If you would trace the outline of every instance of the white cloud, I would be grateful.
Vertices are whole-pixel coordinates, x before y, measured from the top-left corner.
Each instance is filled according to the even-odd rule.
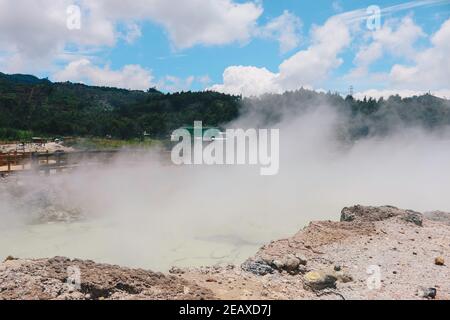
[[[81,6],[81,30],[71,30],[67,29],[67,8],[74,4],[73,0],[38,0],[34,1],[24,0],[0,0],[0,61],[2,70],[10,72],[39,72],[48,69],[59,57],[64,56],[68,49],[74,54],[90,49],[98,50],[107,47],[114,47],[120,38],[131,43],[142,35],[138,22],[150,21],[160,24],[166,31],[175,48],[183,49],[196,45],[221,45],[237,42],[246,42],[251,38],[256,27],[256,22],[263,12],[261,5],[250,1],[242,3],[231,0],[135,0],[131,1],[113,0],[82,0],[74,1]],[[125,26],[125,32],[119,32],[120,26]]]
[[[67,45],[75,43],[77,47],[84,46],[93,46],[98,47],[106,45],[111,47],[115,42],[114,24],[104,20],[98,20],[91,16],[83,16],[81,30],[68,30],[67,25],[68,16],[67,9],[73,2],[69,0],[40,0],[36,1],[22,0],[0,0],[0,49],[2,57],[2,69],[11,72],[34,72],[40,65],[41,71],[47,69],[52,62],[65,51]]]
[[[77,83],[82,83],[90,85],[113,87],[135,90],[146,90],[155,86],[159,90],[174,92],[186,91],[191,90],[194,83],[205,84],[210,81],[209,76],[198,76],[200,77],[190,76],[184,78],[168,75],[156,80],[151,71],[138,65],[125,65],[123,68],[116,70],[111,69],[108,65],[102,66],[96,65],[88,59],[83,58],[69,63],[65,68],[54,73],[51,78],[55,81],[62,82],[69,81]]]
[[[122,36],[122,37],[126,42],[130,44],[134,42],[136,39],[140,38],[142,34],[140,26],[136,23],[132,22],[130,22],[126,24],[126,31]]]
[[[294,49],[299,46],[301,38],[300,34],[302,26],[301,20],[295,15],[286,10],[283,14],[269,21],[266,25],[259,28],[256,33],[259,37],[277,40],[280,45],[280,52],[285,53]]]
[[[398,64],[393,66],[390,73],[390,80],[393,85],[400,88],[424,89],[429,90],[448,89],[450,86],[450,65],[449,61],[450,53],[450,20],[449,18],[431,38],[431,47],[422,51],[417,53],[414,59],[415,64],[411,66],[402,65]]]
[[[368,31],[366,35],[371,39],[370,44],[362,46],[356,55],[354,60],[356,67],[350,74],[351,77],[360,77],[366,75],[371,64],[383,57],[387,53],[396,57],[400,57],[413,60],[416,52],[414,45],[418,39],[425,36],[425,34],[421,28],[414,23],[413,19],[409,15],[400,21],[391,19],[387,21],[380,30]]]
[[[155,81],[150,71],[136,65],[128,65],[115,71],[106,66],[95,65],[91,61],[99,61],[98,53],[106,47],[114,47],[118,41],[133,42],[142,35],[140,26],[145,20],[157,23],[165,30],[174,48],[183,49],[198,45],[223,45],[233,43],[245,43],[255,36],[280,42],[280,52],[287,52],[299,46],[301,22],[298,17],[287,11],[262,26],[257,23],[263,12],[261,0],[135,0],[126,2],[122,0],[35,0],[0,0],[0,67],[2,71],[12,73],[16,72],[37,73],[44,71],[52,73],[61,81],[69,80],[104,85],[143,89],[157,84],[166,89],[185,90],[195,82],[208,83],[196,77],[179,78],[168,76]],[[343,62],[340,55],[351,43],[350,24],[368,16],[365,10],[356,10],[330,18],[323,26],[315,27],[311,33],[310,45],[306,49],[299,51],[281,63],[275,72],[253,66],[231,66],[224,71],[222,83],[211,88],[219,91],[249,95],[258,95],[265,92],[278,92],[305,87],[323,86],[332,71],[339,67]],[[382,29],[372,34],[371,41],[360,50],[355,59],[356,69],[354,75],[364,75],[371,64],[387,54],[409,58],[408,64],[399,63],[393,66],[389,74],[378,75],[379,83],[383,82],[395,89],[409,89],[415,92],[450,88],[450,66],[448,62],[450,37],[450,20],[443,24],[440,30],[431,37],[429,48],[421,51],[414,50],[414,44],[424,33],[409,17],[405,17],[398,26],[391,22],[386,23]],[[409,2],[382,9],[383,15],[424,6],[449,4],[449,0],[424,0]],[[80,30],[69,30],[66,25],[67,7],[77,2],[82,8],[82,22]],[[369,85],[376,75],[368,74],[365,80]],[[63,70],[55,71],[55,65],[67,64]]]
[[[223,78],[223,84],[215,85],[209,89],[229,94],[233,94],[247,96],[257,96],[266,93],[276,93],[281,92],[281,88],[277,84],[278,75],[271,72],[265,68],[259,68],[251,66],[231,66],[224,71]]]
[[[360,87],[370,87],[374,85],[387,89],[369,90],[358,93],[357,97],[371,96],[378,98],[382,96],[387,97],[394,94],[398,94],[405,97],[423,94],[429,92],[440,97],[450,97],[450,65],[449,61],[450,53],[450,19],[446,21],[436,33],[430,37],[430,47],[421,51],[416,49],[415,44],[419,39],[427,36],[421,28],[415,24],[411,16],[405,16],[397,26],[394,20],[390,20],[379,30],[370,35],[371,42],[360,49],[354,60],[357,66],[346,78],[359,79]],[[298,52],[281,63],[277,72],[272,72],[264,68],[259,68],[252,66],[231,66],[224,71],[222,84],[213,85],[211,89],[226,93],[239,94],[246,96],[260,95],[267,92],[276,93],[305,87],[309,88],[321,86],[329,79],[330,72],[340,66],[343,62],[339,56],[351,44],[352,36],[349,29],[354,25],[346,19],[342,20],[343,15],[338,15],[329,19],[323,26],[315,27],[311,33],[311,45],[306,49]],[[389,73],[369,73],[368,69],[371,64],[385,56],[386,54],[409,61],[408,65],[398,64],[394,65]],[[442,3],[442,1],[435,1],[432,3]],[[353,32],[360,29],[352,29]]]
[[[244,42],[249,40],[256,25],[256,22],[263,12],[262,6],[253,2],[238,3],[232,0],[135,0],[131,1],[115,0],[101,0],[93,1],[83,0],[84,5],[88,8],[92,15],[109,20],[147,20],[155,22],[164,27],[175,47],[181,49],[191,47],[195,45],[221,45],[236,42]]]
[[[215,85],[210,89],[228,93],[241,94],[245,96],[259,95],[265,92],[278,92],[288,90],[293,90],[303,87],[311,87],[322,82],[331,71],[341,65],[342,61],[338,56],[351,42],[350,32],[347,25],[338,18],[332,17],[322,26],[313,28],[311,35],[312,43],[306,50],[299,51],[280,65],[278,73],[273,73],[264,68],[258,68],[250,66],[233,66],[226,69],[223,76],[223,84]]]
[[[288,90],[297,89],[301,86],[313,86],[323,81],[330,72],[341,65],[343,61],[339,58],[339,54],[349,45],[351,41],[350,32],[347,25],[338,18],[331,18],[322,26],[313,28],[312,35],[312,45],[307,49],[297,53],[285,61],[280,66],[280,77],[279,81],[282,87]]]
[[[87,59],[81,59],[70,63],[62,70],[53,75],[53,79],[56,81],[69,81],[97,85],[139,90],[145,90],[154,86],[153,77],[150,71],[145,69],[138,65],[127,65],[119,70],[111,70],[108,66],[100,67],[93,64]]]

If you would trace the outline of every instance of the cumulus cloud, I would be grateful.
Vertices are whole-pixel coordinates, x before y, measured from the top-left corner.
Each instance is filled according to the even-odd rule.
[[[95,65],[87,59],[81,59],[70,63],[62,70],[54,74],[53,78],[57,81],[68,81],[93,84],[94,85],[116,87],[128,89],[145,90],[154,86],[153,81],[153,77],[150,71],[145,69],[138,65],[127,65],[119,70],[111,70],[109,66],[100,67]]]
[[[322,26],[313,28],[312,35],[312,45],[307,49],[299,52],[285,61],[280,66],[280,82],[285,89],[296,89],[302,86],[311,86],[316,84],[325,79],[329,72],[342,64],[343,60],[338,55],[349,45],[351,40],[349,28],[344,22],[337,18],[331,18]]]
[[[76,2],[81,8],[81,29],[71,30],[66,26],[70,13],[66,10],[74,4],[73,0],[40,0],[36,1],[20,0],[0,0],[0,61],[2,69],[11,72],[37,72],[48,69],[49,65],[69,51],[74,52],[83,51],[87,48],[97,50],[106,47],[112,47],[121,39],[129,43],[134,41],[142,35],[138,22],[149,21],[159,24],[167,33],[174,47],[180,49],[188,48],[197,45],[221,45],[237,42],[246,42],[253,36],[257,20],[263,12],[261,5],[254,2],[236,2],[232,0],[193,0],[188,2],[183,0],[137,0],[126,2],[119,0],[80,0]],[[39,70],[35,70],[37,66],[44,66]],[[125,31],[119,31],[125,25]]]
[[[2,57],[2,69],[11,72],[34,71],[37,65],[45,67],[61,54],[69,44],[77,44],[77,46],[101,46],[106,45],[110,46],[115,43],[114,28],[110,22],[90,16],[83,17],[83,27],[78,30],[71,30],[67,28],[67,22],[68,16],[67,9],[73,2],[69,0],[54,1],[50,0],[41,0],[37,1],[19,0],[14,1],[6,0],[0,0],[0,50]]]
[[[136,23],[132,22],[126,24],[126,31],[122,34],[122,38],[128,43],[130,44],[134,42],[137,39],[141,37],[142,33],[140,26]]]
[[[263,12],[262,6],[253,2],[238,3],[232,0],[193,0],[189,1],[179,0],[136,0],[129,2],[118,0],[106,0],[90,1],[84,0],[83,4],[93,16],[114,21],[121,20],[147,20],[158,23],[166,30],[175,48],[183,49],[197,45],[221,45],[236,42],[244,42],[250,39],[257,20]]]
[[[83,81],[95,84],[103,84],[140,89],[156,83],[169,90],[178,88],[184,90],[195,81],[208,83],[191,77],[183,78],[168,76],[153,82],[149,70],[133,65],[114,70],[104,66],[93,65],[90,61],[98,61],[101,54],[121,41],[132,43],[142,35],[141,26],[147,21],[161,25],[175,49],[184,49],[198,45],[208,46],[247,42],[256,37],[278,41],[281,53],[289,52],[299,46],[301,41],[301,20],[288,10],[264,24],[259,21],[263,11],[262,2],[258,0],[149,0],[137,0],[126,2],[119,0],[61,0],[57,1],[49,0],[0,0],[0,67],[3,72],[14,73],[54,73],[59,80]],[[368,88],[373,86],[374,82],[383,83],[399,90],[407,89],[415,91],[441,90],[449,87],[450,71],[448,62],[450,37],[450,24],[449,19],[430,39],[430,47],[421,51],[415,50],[414,43],[425,35],[409,15],[397,24],[390,20],[379,30],[368,36],[370,42],[361,47],[354,60],[356,67],[350,75],[365,81]],[[223,83],[210,87],[215,90],[246,95],[257,95],[267,92],[278,92],[305,87],[325,87],[331,72],[342,65],[341,53],[349,47],[354,36],[353,24],[360,23],[368,16],[366,10],[355,10],[332,17],[323,25],[312,28],[308,46],[281,62],[277,70],[269,70],[260,66],[231,66],[223,72]],[[369,74],[369,67],[387,54],[408,59],[407,63],[396,63],[389,72],[379,75]],[[419,7],[448,4],[449,0],[429,0],[409,2],[381,9],[383,15]],[[81,30],[71,30],[67,29],[68,7],[74,3],[80,5],[82,12]],[[67,65],[63,70],[55,71],[59,65]],[[132,82],[121,80],[131,78]],[[137,72],[134,76],[128,73]]]
[[[133,90],[146,90],[150,88],[155,87],[162,91],[177,92],[191,90],[193,83],[204,84],[210,81],[208,75],[200,76],[188,76],[184,78],[175,76],[169,75],[156,79],[153,75],[151,70],[146,69],[139,65],[125,65],[122,69],[112,70],[109,65],[99,66],[95,64],[89,59],[83,58],[71,62],[63,69],[56,72],[52,75],[52,80],[63,82],[68,81],[100,86],[115,87]]]
[[[356,67],[342,79],[358,79],[361,86],[369,88],[375,84],[382,89],[374,89],[362,91],[358,97],[370,96],[378,98],[398,94],[404,97],[418,95],[429,92],[440,97],[449,97],[450,77],[450,65],[447,60],[450,55],[450,19],[446,21],[436,33],[430,37],[430,46],[422,51],[416,49],[416,44],[418,40],[427,36],[421,27],[416,24],[410,15],[400,20],[390,20],[385,23],[382,28],[365,37],[371,40],[361,47],[354,59]],[[311,88],[323,86],[329,78],[330,73],[343,63],[340,54],[350,46],[356,34],[360,34],[360,28],[354,28],[354,21],[348,18],[348,14],[340,14],[329,19],[324,25],[314,27],[311,33],[311,43],[309,47],[298,52],[281,63],[277,72],[272,72],[266,69],[253,66],[231,66],[225,69],[223,76],[223,83],[214,85],[210,89],[222,92],[247,96],[256,96],[266,93],[277,93],[302,87]],[[369,68],[373,63],[387,55],[408,61],[409,65],[401,64],[395,64],[388,73],[384,72],[370,73]]]
[[[277,93],[281,91],[281,87],[277,85],[278,74],[273,73],[265,68],[259,68],[251,66],[231,66],[226,69],[223,74],[223,84],[215,85],[211,87],[211,90],[217,91],[230,94],[234,94],[246,96],[257,96],[266,93]]]
[[[431,90],[448,89],[450,86],[450,65],[449,61],[450,53],[450,20],[449,18],[431,38],[431,47],[417,53],[414,59],[414,65],[404,65],[398,64],[394,65],[390,73],[390,79],[393,85],[398,87],[421,88],[426,88]]]
[[[338,55],[351,43],[351,37],[349,28],[343,21],[336,17],[332,17],[322,26],[317,26],[313,28],[311,35],[312,44],[306,49],[298,52],[281,63],[278,73],[273,73],[264,68],[258,68],[251,66],[233,66],[229,67],[224,71],[223,78],[223,84],[215,85],[210,89],[224,92],[238,94],[248,96],[259,95],[266,92],[276,92],[288,90],[293,90],[303,87],[311,87],[322,82],[332,70],[338,67],[342,64],[342,60]]]
[[[273,39],[279,42],[280,46],[280,52],[285,53],[294,49],[299,46],[301,39],[301,33],[302,23],[300,19],[295,15],[286,10],[283,13],[283,14],[269,21],[266,25],[259,28],[256,32],[260,37],[264,38]]]
[[[351,76],[362,76],[366,75],[371,64],[383,57],[386,53],[397,57],[401,57],[412,60],[414,57],[416,52],[414,45],[418,39],[425,36],[422,28],[417,25],[409,15],[400,21],[391,19],[387,21],[380,30],[368,31],[367,35],[371,38],[371,42],[362,46],[356,55],[354,61],[357,67],[351,72]]]

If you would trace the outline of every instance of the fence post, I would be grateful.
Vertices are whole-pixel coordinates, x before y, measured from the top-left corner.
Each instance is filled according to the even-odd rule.
[[[39,160],[36,154],[36,152],[32,152],[31,155],[31,170],[38,170],[39,164]]]

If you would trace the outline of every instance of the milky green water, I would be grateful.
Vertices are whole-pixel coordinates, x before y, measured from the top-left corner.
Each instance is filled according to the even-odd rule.
[[[125,237],[121,235],[121,228],[113,223],[100,220],[96,221],[71,223],[51,223],[35,225],[29,225],[2,231],[0,245],[0,256],[5,257],[9,255],[21,258],[44,258],[56,256],[64,256],[72,258],[89,259],[102,263],[118,264],[122,266],[151,269],[157,271],[167,271],[171,266],[188,267],[233,263],[237,265],[256,253],[258,249],[270,235],[261,238],[245,239],[238,235],[213,233],[200,236],[193,236],[188,238],[184,236],[176,237],[162,233],[157,235],[151,232],[147,234],[127,232]]]

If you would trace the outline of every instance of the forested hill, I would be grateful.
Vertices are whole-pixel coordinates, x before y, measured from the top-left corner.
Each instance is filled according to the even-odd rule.
[[[247,114],[259,126],[273,125],[282,119],[288,117],[292,118],[306,110],[324,105],[328,105],[337,110],[344,120],[342,128],[348,138],[352,139],[383,134],[404,126],[417,126],[432,130],[450,126],[450,101],[429,95],[402,99],[398,96],[376,100],[372,99],[356,100],[349,96],[345,98],[333,93],[320,93],[302,89],[281,94],[270,94],[257,98],[247,99],[214,92],[188,92],[165,94],[153,88],[146,92],[69,83],[53,83],[46,79],[39,79],[30,75],[6,75],[0,72],[0,140],[10,139],[17,140],[26,139],[33,135],[60,136],[89,136],[102,137],[109,136],[122,139],[139,138],[146,132],[154,138],[163,138],[168,136],[173,130],[186,125],[192,126],[194,120],[202,120],[205,126],[220,126],[238,118],[241,114]]]
[[[144,131],[157,138],[167,136],[171,131],[185,125],[192,125],[194,120],[203,120],[206,125],[213,126],[228,122],[236,118],[239,113],[239,97],[231,96],[214,92],[189,92],[169,94],[164,94],[152,88],[146,92],[104,87],[87,86],[82,84],[64,83],[53,83],[46,79],[41,79],[28,75],[6,75],[0,72],[0,139],[24,139],[32,135],[77,136],[95,136],[100,137],[109,136],[125,139],[141,137]]]
[[[381,98],[377,100],[370,98],[365,98],[359,101],[350,96],[343,98],[340,94],[328,93],[320,93],[304,89],[300,90],[278,94],[267,94],[258,98],[244,99],[242,103],[246,107],[242,109],[251,118],[259,119],[259,126],[263,127],[273,125],[281,121],[295,118],[311,110],[319,110],[318,112],[327,113],[328,108],[334,110],[339,117],[339,126],[337,134],[346,139],[353,140],[366,137],[382,136],[404,128],[419,128],[430,131],[450,128],[450,100],[442,99],[429,94],[402,99],[398,94],[385,99]]]

